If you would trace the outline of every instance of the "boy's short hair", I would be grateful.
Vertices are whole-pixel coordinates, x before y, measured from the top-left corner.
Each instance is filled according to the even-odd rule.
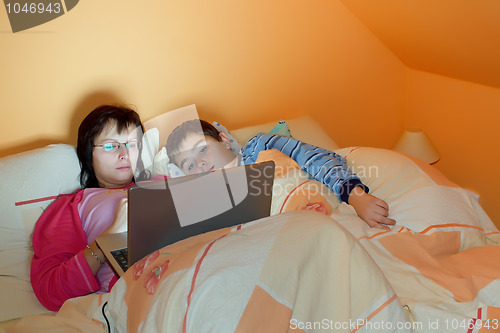
[[[201,135],[209,136],[215,139],[220,142],[222,140],[220,137],[219,132],[214,126],[207,122],[203,120],[199,119],[194,119],[192,120],[186,121],[174,129],[167,139],[166,146],[167,154],[171,162],[174,162],[173,158],[178,152],[178,148],[184,140],[189,134],[193,133]]]

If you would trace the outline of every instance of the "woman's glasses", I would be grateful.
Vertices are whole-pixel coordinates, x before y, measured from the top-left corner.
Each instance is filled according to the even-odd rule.
[[[133,140],[135,141],[131,141],[124,143],[116,142],[110,143],[106,143],[98,145],[94,145],[94,147],[103,148],[105,152],[117,152],[123,144],[129,150],[137,150],[141,148],[141,142],[137,141]]]

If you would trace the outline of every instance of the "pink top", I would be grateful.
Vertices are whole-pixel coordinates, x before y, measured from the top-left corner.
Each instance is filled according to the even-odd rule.
[[[119,200],[127,195],[125,190],[95,189],[80,190],[73,194],[63,195],[54,201],[45,211],[36,223],[33,235],[33,248],[34,254],[31,264],[30,280],[35,294],[41,303],[49,310],[57,311],[67,299],[99,291],[108,291],[109,285],[113,284],[116,278],[107,264],[103,266],[96,276],[93,275],[83,253],[87,244],[92,242],[97,236],[111,224]]]
[[[116,208],[120,200],[127,197],[127,189],[122,189],[89,188],[82,191],[84,192],[81,200],[78,205],[78,209],[83,229],[87,236],[87,243],[90,244],[108,227],[114,219]],[[115,275],[107,261],[98,272],[97,277],[101,284],[101,288],[98,292],[107,292],[109,289],[109,284],[111,280]]]

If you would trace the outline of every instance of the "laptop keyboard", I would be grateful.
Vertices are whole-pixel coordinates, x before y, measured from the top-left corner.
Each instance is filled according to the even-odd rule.
[[[111,251],[111,253],[122,269],[125,271],[128,269],[128,250],[127,248],[119,250]]]

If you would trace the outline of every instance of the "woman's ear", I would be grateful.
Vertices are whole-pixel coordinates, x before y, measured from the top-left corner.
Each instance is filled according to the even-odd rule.
[[[231,143],[229,138],[226,133],[220,131],[219,136],[221,139],[221,141],[225,146],[228,150],[231,150]]]

